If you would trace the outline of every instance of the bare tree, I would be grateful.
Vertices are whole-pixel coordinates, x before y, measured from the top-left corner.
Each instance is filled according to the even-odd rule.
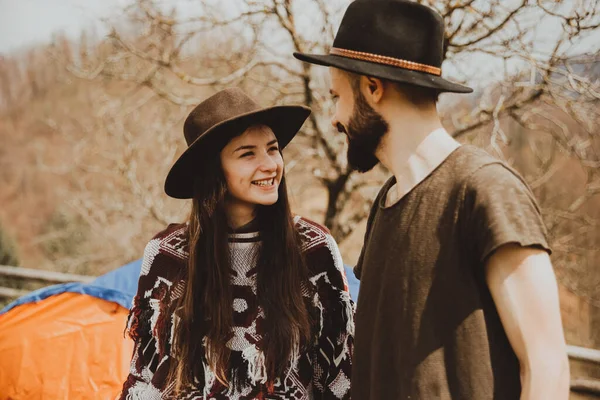
[[[291,51],[324,52],[333,41],[335,27],[347,2],[326,2],[319,0],[242,0],[219,7],[207,1],[201,2],[194,17],[180,17],[174,9],[169,10],[149,0],[138,0],[128,11],[143,35],[125,35],[115,28],[110,35],[115,52],[94,67],[91,74],[131,81],[148,88],[161,97],[184,108],[201,100],[192,93],[195,87],[219,88],[230,85],[244,85],[272,101],[301,101],[315,110],[303,133],[306,138],[301,155],[320,159],[318,167],[311,165],[314,175],[328,191],[325,221],[340,242],[348,235],[353,225],[365,217],[366,207],[351,207],[356,210],[342,220],[338,217],[349,207],[354,194],[369,185],[370,179],[354,178],[346,163],[343,144],[327,125],[331,105],[322,73],[306,64],[291,60]],[[436,9],[444,16],[447,26],[447,65],[456,80],[467,80],[468,70],[462,71],[471,59],[506,67],[493,89],[479,96],[479,104],[453,119],[453,134],[459,138],[481,127],[493,126],[489,141],[494,148],[507,139],[499,121],[506,116],[525,124],[529,123],[533,112],[530,104],[554,103],[578,118],[589,118],[589,114],[579,112],[598,99],[594,83],[568,66],[575,56],[582,62],[593,61],[593,54],[577,54],[574,48],[598,31],[598,5],[592,2],[521,1],[466,1],[420,1]],[[558,144],[581,158],[591,169],[599,163],[596,155],[591,150],[592,143],[573,139],[572,135],[556,137]],[[543,47],[537,43],[540,30],[552,30],[553,26],[563,31]],[[597,184],[590,182],[590,195],[595,194]]]
[[[420,0],[442,13],[446,23],[445,75],[456,81],[470,84],[476,88],[474,96],[443,98],[440,107],[448,130],[462,141],[478,143],[510,162],[519,163],[519,152],[527,152],[526,160],[535,160],[520,168],[540,197],[564,283],[597,304],[599,300],[596,292],[600,277],[591,270],[598,259],[598,216],[588,212],[600,190],[600,144],[596,130],[600,98],[598,58],[597,54],[600,31],[600,7],[597,1],[576,0],[559,2],[551,0]],[[204,0],[185,12],[150,0],[139,0],[126,10],[127,22],[121,27],[114,25],[101,50],[71,62],[70,70],[79,77],[129,83],[133,94],[160,98],[181,116],[208,94],[227,86],[239,85],[265,102],[302,102],[314,110],[300,137],[286,152],[287,167],[300,175],[309,173],[327,193],[323,220],[339,242],[343,242],[366,216],[371,200],[386,174],[381,168],[364,175],[354,174],[346,164],[344,139],[330,128],[329,117],[333,105],[327,91],[326,70],[293,60],[291,52],[327,52],[347,1],[299,0],[238,0],[225,5]],[[565,180],[564,162],[576,161],[583,180],[582,190],[577,193],[566,193],[559,199],[546,193],[555,193],[561,180]],[[159,193],[143,189],[129,180],[157,221],[162,221]],[[135,154],[122,156],[120,171],[130,177]],[[124,142],[135,140],[111,122],[105,126]],[[594,278],[585,280],[576,279],[582,268]],[[172,160],[172,147],[166,147],[165,160]],[[168,161],[161,166],[166,172]]]

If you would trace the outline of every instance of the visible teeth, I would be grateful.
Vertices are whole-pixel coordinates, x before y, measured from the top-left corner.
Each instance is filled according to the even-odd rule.
[[[253,182],[253,184],[255,184],[259,186],[264,186],[262,187],[270,186],[274,184],[274,178],[272,178],[272,179],[256,181]]]

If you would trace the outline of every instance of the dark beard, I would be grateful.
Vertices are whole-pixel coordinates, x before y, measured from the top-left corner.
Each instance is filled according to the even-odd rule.
[[[389,129],[389,126],[382,116],[375,111],[368,103],[362,93],[358,92],[355,98],[354,110],[347,127],[348,145],[347,158],[349,166],[354,170],[361,172],[367,172],[374,168],[379,162],[375,155],[376,150],[380,143],[381,139]],[[345,133],[346,129],[340,124],[338,124],[338,130]]]

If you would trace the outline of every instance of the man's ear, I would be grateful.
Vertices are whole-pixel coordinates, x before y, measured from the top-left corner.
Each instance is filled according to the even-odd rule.
[[[361,76],[361,85],[366,98],[373,104],[378,104],[383,97],[384,91],[384,84],[381,79],[368,76]]]

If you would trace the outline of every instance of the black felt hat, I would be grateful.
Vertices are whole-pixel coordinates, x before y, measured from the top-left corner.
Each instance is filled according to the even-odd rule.
[[[232,136],[243,131],[252,125],[261,124],[269,126],[273,131],[278,141],[279,146],[282,150],[293,138],[311,113],[309,108],[299,105],[291,105],[262,108],[239,88],[231,88],[223,90],[208,98],[193,109],[184,123],[184,135],[188,147],[173,165],[167,176],[164,189],[167,195],[180,199],[192,198],[194,194],[193,188],[196,177],[202,172],[199,168],[201,158],[212,152],[219,152]]]
[[[441,77],[441,69],[444,53],[444,19],[432,8],[411,1],[401,0],[356,0],[348,6],[329,54],[325,55],[294,53],[295,57],[303,61],[316,64],[335,67],[362,75],[366,75],[418,86],[436,89],[441,92],[472,93],[471,88],[449,81]]]

